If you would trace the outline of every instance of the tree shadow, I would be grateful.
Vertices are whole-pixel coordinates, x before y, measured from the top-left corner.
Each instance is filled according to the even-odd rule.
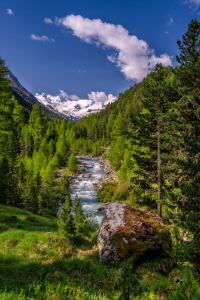
[[[31,261],[27,258],[16,258],[13,253],[11,256],[0,257],[0,293],[7,292],[14,292],[19,293],[22,289],[27,296],[34,296],[34,286],[40,286],[40,291],[44,293],[48,285],[52,285],[56,291],[56,286],[63,286],[69,285],[77,289],[81,288],[87,291],[99,292],[99,290],[110,293],[112,280],[114,284],[114,270],[117,269],[114,265],[112,270],[110,265],[103,264],[98,261],[96,253],[83,259],[73,257],[66,259],[58,259],[52,262],[45,262]]]

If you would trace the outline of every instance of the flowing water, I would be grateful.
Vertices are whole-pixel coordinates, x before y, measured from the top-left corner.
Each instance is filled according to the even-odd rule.
[[[102,213],[96,212],[97,208],[102,207],[102,204],[98,199],[96,195],[95,187],[92,183],[98,183],[101,178],[105,176],[105,175],[101,166],[98,161],[99,160],[93,159],[89,159],[89,160],[82,158],[78,158],[79,162],[86,165],[87,170],[82,172],[75,180],[75,182],[71,184],[70,189],[71,187],[71,199],[74,200],[75,196],[78,195],[78,196],[81,201],[83,208],[84,212],[91,212],[95,214],[97,219],[97,222],[100,224],[104,216]],[[87,165],[91,167],[88,169]],[[89,176],[91,177],[86,177]]]

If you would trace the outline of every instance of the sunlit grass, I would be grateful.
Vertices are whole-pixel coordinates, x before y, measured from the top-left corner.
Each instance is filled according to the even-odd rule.
[[[69,299],[86,300],[117,300],[119,296],[119,291],[114,291],[114,284],[121,272],[121,264],[103,263],[99,262],[99,256],[98,247],[95,245],[90,237],[80,240],[79,244],[75,245],[58,234],[57,221],[53,218],[47,218],[35,215],[21,209],[0,205],[0,299],[11,300],[61,300]],[[156,262],[151,263],[138,266],[135,270],[137,276],[147,287],[143,295],[134,299],[141,300],[161,300],[166,299],[171,292],[176,289],[177,285],[174,280],[174,277],[184,278],[184,266],[177,267],[172,270],[169,278],[162,273],[162,267]]]

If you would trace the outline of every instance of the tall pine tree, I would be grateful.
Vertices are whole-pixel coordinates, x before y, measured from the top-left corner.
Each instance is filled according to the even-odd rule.
[[[131,136],[132,138],[132,143],[137,147],[134,155],[133,155],[138,167],[134,173],[135,177],[132,178],[133,186],[133,190],[136,198],[141,200],[146,206],[154,206],[157,198],[157,214],[162,218],[161,201],[164,181],[161,171],[161,133],[163,129],[163,125],[161,121],[161,116],[168,108],[169,110],[170,99],[174,93],[173,89],[167,80],[168,74],[168,69],[164,68],[161,64],[157,64],[155,70],[148,75],[143,81],[143,101],[144,110],[136,117],[132,117],[133,128]]]
[[[177,57],[177,61],[182,64],[175,68],[174,72],[178,82],[176,89],[179,95],[179,100],[173,105],[173,109],[169,110],[163,117],[162,121],[164,125],[164,133],[163,137],[165,150],[167,148],[167,154],[163,154],[163,158],[168,161],[167,165],[163,168],[166,179],[170,182],[171,186],[166,193],[166,199],[167,203],[175,211],[174,216],[177,226],[182,227],[183,230],[193,235],[193,242],[190,249],[188,258],[197,264],[200,270],[200,257],[199,253],[200,245],[200,180],[200,92],[200,23],[195,19],[188,25],[188,29],[182,40],[177,42],[181,53]]]

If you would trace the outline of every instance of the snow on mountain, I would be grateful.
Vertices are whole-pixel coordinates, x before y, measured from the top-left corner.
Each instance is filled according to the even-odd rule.
[[[60,91],[60,95],[54,96],[44,93],[40,95],[36,92],[35,96],[38,102],[47,107],[54,112],[64,115],[67,120],[71,119],[72,121],[76,121],[82,117],[87,116],[92,113],[96,113],[105,108],[108,104],[113,102],[117,100],[117,98],[111,94],[106,96],[104,92],[93,92],[87,95],[89,99],[81,99],[75,95],[67,95],[64,91]],[[91,99],[92,94],[94,99]]]

